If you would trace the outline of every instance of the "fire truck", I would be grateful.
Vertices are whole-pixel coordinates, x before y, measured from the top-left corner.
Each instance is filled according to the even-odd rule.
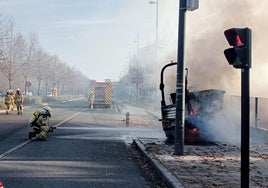
[[[89,88],[89,106],[91,109],[96,108],[111,108],[112,100],[112,92],[113,88],[112,83],[110,79],[107,79],[103,82],[97,82],[96,80],[92,80],[90,83]]]
[[[207,142],[209,134],[208,131],[207,122],[213,119],[215,113],[222,109],[223,103],[223,98],[225,91],[221,90],[213,89],[194,91],[189,91],[187,84],[188,80],[188,68],[186,72],[185,83],[185,112],[184,135],[184,141],[187,143]],[[175,120],[176,116],[176,93],[169,93],[170,101],[168,104],[165,99],[166,98],[165,94],[164,73],[165,69],[178,64],[175,62],[171,62],[163,67],[161,71],[161,80],[160,84],[161,98],[161,120],[163,129],[167,138],[167,142],[174,142],[175,134],[175,128],[176,124]]]

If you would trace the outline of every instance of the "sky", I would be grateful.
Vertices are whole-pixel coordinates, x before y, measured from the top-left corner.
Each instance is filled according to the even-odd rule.
[[[60,60],[68,64],[77,68],[90,79],[102,80],[107,79],[118,80],[124,66],[128,63],[130,55],[136,54],[136,46],[137,36],[139,36],[139,47],[145,46],[154,42],[156,30],[156,5],[149,4],[149,0],[22,0],[0,0],[0,13],[10,16],[14,19],[15,25],[23,34],[34,32],[38,35],[42,47],[50,53],[58,56]]]
[[[118,80],[122,76],[122,72],[128,64],[131,56],[137,53],[137,41],[139,41],[139,48],[154,44],[156,31],[156,4],[149,4],[149,0],[0,0],[0,13],[12,16],[18,29],[24,33],[36,32],[42,46],[48,52],[56,55],[64,62],[77,68],[90,79],[101,80],[107,79]],[[268,0],[260,0],[256,3],[251,0],[199,0],[199,9],[186,12],[185,37],[185,65],[189,70],[189,79],[188,83],[197,89],[222,89],[231,94],[240,95],[241,83],[241,70],[235,69],[226,62],[223,52],[229,46],[223,34],[224,30],[235,27],[243,28],[248,27],[252,29],[252,67],[250,71],[251,96],[268,97],[267,60],[268,41],[266,36],[268,13],[266,9],[268,5]],[[158,58],[158,72],[163,64],[168,63],[172,60],[176,61],[177,55],[178,11],[179,0],[158,0],[158,29],[159,37]],[[176,79],[176,73],[172,73],[171,78]]]

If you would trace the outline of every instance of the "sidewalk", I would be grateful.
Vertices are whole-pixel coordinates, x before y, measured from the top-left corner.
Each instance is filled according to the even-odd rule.
[[[133,141],[134,143],[141,152],[155,168],[166,183],[168,187],[189,188],[187,187],[202,188],[206,187],[210,188],[212,187],[229,188],[240,188],[240,179],[241,175],[240,170],[240,149],[238,146],[227,144],[193,145],[184,145],[184,156],[177,156],[173,155],[174,151],[174,145],[169,145],[165,144],[164,140],[153,138],[150,139],[146,138],[139,138]],[[266,142],[265,144],[251,145],[250,152],[250,187],[259,188],[268,187],[268,146]]]

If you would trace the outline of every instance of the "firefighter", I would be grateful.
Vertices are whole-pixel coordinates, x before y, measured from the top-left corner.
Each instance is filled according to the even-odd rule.
[[[23,104],[24,98],[23,94],[22,94],[20,89],[18,88],[16,92],[14,100],[17,107],[17,112],[18,116],[20,113],[22,116],[23,110]]]
[[[9,89],[6,93],[5,98],[6,112],[6,114],[10,114],[11,110],[12,106],[11,108],[12,104],[12,96],[10,95],[10,91]]]
[[[45,141],[47,136],[47,133],[53,131],[53,128],[49,126],[49,119],[51,116],[52,109],[48,106],[44,106],[41,110],[36,110],[33,114],[32,118],[30,119],[29,123],[33,130],[32,132],[29,132],[29,139],[31,139],[34,137],[35,137],[39,140],[41,140]]]
[[[92,91],[90,91],[89,100],[91,110],[92,109],[93,109],[94,102],[95,96],[94,92]]]
[[[15,105],[14,100],[14,93],[12,89],[10,89],[11,103],[11,111],[13,111]]]

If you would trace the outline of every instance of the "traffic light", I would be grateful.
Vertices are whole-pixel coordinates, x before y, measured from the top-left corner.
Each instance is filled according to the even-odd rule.
[[[232,28],[225,31],[224,30],[224,34],[230,46],[234,46],[231,48],[229,48],[223,51],[226,58],[230,65],[233,65],[234,68],[251,68],[251,29],[247,28]]]

